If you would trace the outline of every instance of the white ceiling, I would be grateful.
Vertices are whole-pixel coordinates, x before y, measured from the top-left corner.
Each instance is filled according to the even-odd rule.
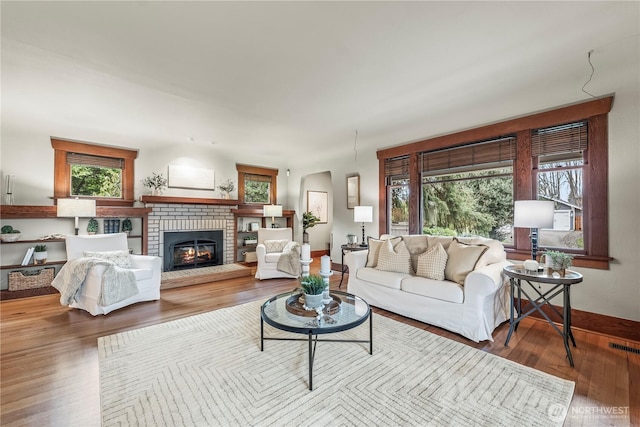
[[[637,66],[638,56],[625,53],[638,47],[640,20],[638,2],[132,2],[2,2],[2,126],[15,131],[30,127],[51,128],[51,135],[80,138],[115,145],[195,144],[229,153],[243,149],[276,160],[315,152],[319,156],[352,153],[356,129],[359,147],[383,148],[589,98],[580,90],[591,74],[586,53],[591,50],[596,73],[586,89],[597,96],[609,93],[598,73],[612,72],[616,67]]]

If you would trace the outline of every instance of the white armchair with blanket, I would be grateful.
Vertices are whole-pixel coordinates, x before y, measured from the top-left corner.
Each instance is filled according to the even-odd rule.
[[[260,280],[274,278],[297,278],[300,273],[300,245],[292,239],[293,235],[293,228],[260,228],[258,231],[258,243],[256,248],[257,266],[255,277]]]
[[[91,315],[106,314],[112,311],[138,302],[156,300],[160,299],[161,269],[161,258],[156,256],[137,255],[129,254],[127,236],[123,233],[110,234],[70,236],[66,237],[67,262],[52,284],[61,292],[61,303],[88,311]],[[107,291],[104,287],[107,280],[116,277],[135,282],[128,289]],[[76,281],[81,281],[78,289],[69,291],[63,288],[69,285],[71,274],[64,269],[75,269]]]

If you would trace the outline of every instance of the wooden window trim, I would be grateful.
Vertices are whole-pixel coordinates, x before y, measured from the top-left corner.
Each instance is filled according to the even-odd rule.
[[[271,180],[270,185],[270,198],[271,204],[277,204],[277,181],[278,169],[269,168],[240,164],[236,164],[236,168],[238,173],[238,199],[240,203],[240,208],[249,208],[263,205],[259,204],[244,204],[245,196],[245,188],[244,184],[245,178],[245,174],[269,176]]]
[[[96,197],[95,199],[98,206],[133,206],[134,202],[134,161],[138,155],[138,150],[125,149],[93,144],[85,142],[51,138],[51,144],[54,150],[54,200],[70,197],[71,167],[67,162],[67,153],[71,152],[83,154],[124,159],[124,165],[122,169],[122,197],[118,199],[108,199]],[[94,197],[85,197],[92,199]]]
[[[409,155],[410,191],[409,233],[420,233],[420,214],[419,210],[420,184],[418,165],[418,155],[423,152],[453,147],[510,134],[516,134],[517,144],[517,155],[514,164],[514,200],[522,200],[531,199],[534,193],[535,185],[533,178],[534,159],[531,154],[531,134],[533,129],[541,128],[583,120],[588,120],[589,127],[588,144],[589,148],[584,156],[586,164],[583,170],[583,188],[590,191],[584,201],[584,209],[585,255],[577,255],[573,264],[580,267],[607,269],[612,259],[609,255],[608,198],[608,115],[611,109],[614,97],[608,96],[493,124],[377,151],[377,157],[379,161],[379,226],[380,234],[387,233],[387,200],[385,166],[385,160]],[[514,235],[514,248],[507,250],[510,259],[526,259],[530,252],[529,231],[524,229],[516,229]]]

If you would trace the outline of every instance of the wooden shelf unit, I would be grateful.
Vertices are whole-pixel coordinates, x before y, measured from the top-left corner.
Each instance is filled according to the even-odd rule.
[[[145,256],[148,252],[147,246],[148,226],[148,215],[152,212],[152,208],[121,207],[111,206],[96,206],[96,218],[125,218],[130,217],[142,219],[142,231],[141,235],[129,236],[131,238],[137,237],[141,238],[141,251]],[[3,219],[57,219],[57,206],[3,205],[0,208],[0,216]],[[31,242],[28,240],[19,240],[16,242],[5,242],[2,244],[10,244]],[[33,242],[54,242],[58,239],[52,239],[50,240],[37,240]]]
[[[263,208],[241,208],[237,209],[231,209],[234,216],[234,235],[236,239],[234,249],[235,253],[234,260],[236,262],[245,262],[244,257],[240,257],[239,254],[240,250],[245,249],[250,249],[255,252],[256,244],[245,245],[240,240],[244,236],[254,234],[257,238],[257,232],[239,230],[238,221],[239,218],[259,218],[260,226],[264,228],[268,226],[270,219],[263,216]],[[293,228],[293,222],[295,214],[295,210],[284,210],[281,218],[285,218],[287,228]]]

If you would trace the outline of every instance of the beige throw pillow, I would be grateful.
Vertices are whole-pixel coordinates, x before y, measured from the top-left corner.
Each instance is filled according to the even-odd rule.
[[[480,258],[488,248],[486,245],[467,245],[459,242],[455,237],[447,249],[448,258],[445,270],[445,279],[453,281],[462,285],[467,275],[474,270],[477,263]]]
[[[387,239],[376,239],[369,237],[368,240],[368,250],[367,261],[365,266],[375,268],[378,264],[378,260],[380,249],[386,241],[391,241],[392,245],[394,246],[402,240],[401,237],[395,237]]]
[[[118,250],[114,251],[105,251],[101,252],[89,251],[84,251],[83,253],[84,257],[100,258],[109,261],[122,268],[130,268],[132,267],[130,254],[128,250]]]
[[[442,244],[438,243],[436,245],[419,256],[418,259],[416,275],[419,276],[435,280],[445,280],[445,270],[447,263],[448,255]]]
[[[377,270],[410,274],[412,273],[410,254],[402,240],[394,247],[391,240],[387,240],[382,245],[379,252]]]
[[[278,253],[282,252],[289,241],[290,240],[283,239],[285,240],[265,240],[264,243],[266,249],[266,253]]]

